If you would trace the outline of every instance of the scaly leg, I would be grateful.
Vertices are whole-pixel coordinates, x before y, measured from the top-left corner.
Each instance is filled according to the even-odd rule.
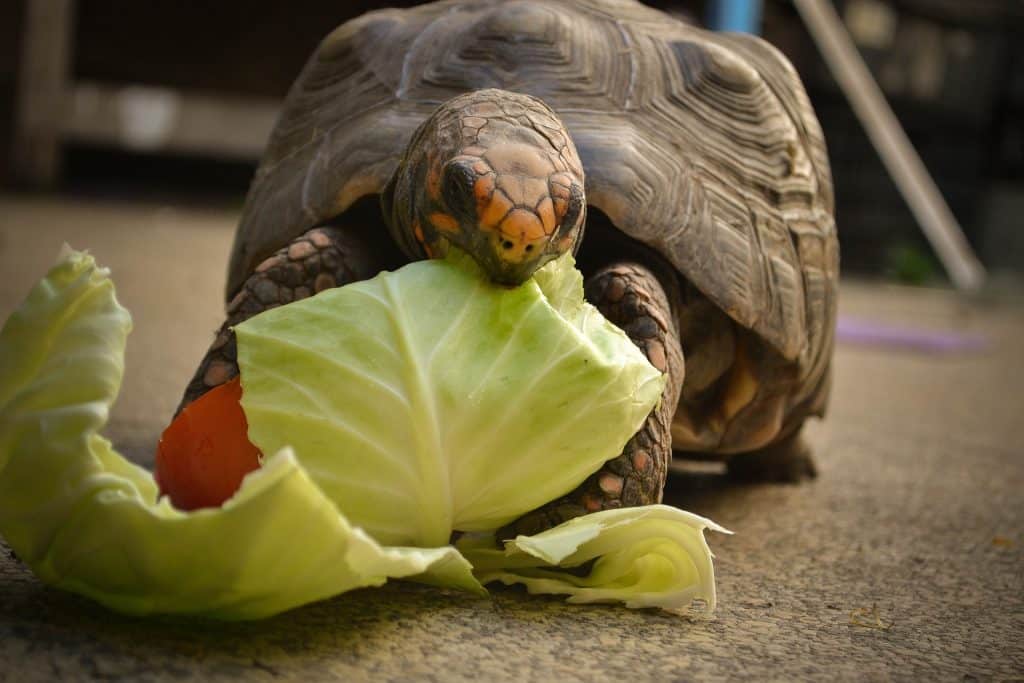
[[[570,493],[529,513],[498,531],[498,539],[508,539],[520,534],[534,534],[581,515],[606,509],[644,505],[661,502],[671,451],[670,424],[678,402],[684,374],[684,360],[669,299],[661,282],[648,267],[632,262],[613,264],[602,269],[588,279],[586,285],[586,298],[598,308],[606,318],[621,328],[647,356],[651,364],[668,375],[661,402],[652,412],[638,432],[630,439],[619,456],[609,461]]]
[[[385,243],[381,236],[351,227],[329,225],[309,230],[259,264],[228,305],[226,319],[186,389],[176,413],[211,389],[235,377],[238,373],[236,342],[232,327],[265,310],[310,296],[325,289],[372,277],[382,270],[395,266],[395,248]]]

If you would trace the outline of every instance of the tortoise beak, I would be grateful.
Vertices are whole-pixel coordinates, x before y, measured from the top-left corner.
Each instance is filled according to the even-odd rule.
[[[510,287],[516,287],[526,282],[536,271],[539,268],[536,266],[532,268],[525,268],[505,269],[498,273],[490,273],[492,279],[495,283]]]
[[[495,283],[510,287],[515,287],[521,285],[531,278],[539,268],[551,260],[555,255],[541,251],[537,257],[519,261],[509,261],[496,256],[493,252],[485,253],[481,259],[478,252],[472,255]]]

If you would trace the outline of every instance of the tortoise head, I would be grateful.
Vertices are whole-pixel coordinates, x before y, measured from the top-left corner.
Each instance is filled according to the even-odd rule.
[[[481,90],[453,98],[439,107],[416,131],[382,197],[383,210],[393,236],[411,257],[442,257],[452,244],[471,254],[496,283],[520,285],[544,264],[576,246],[581,237],[585,217],[584,180],[581,162],[563,124],[552,110],[536,98],[499,90]]]

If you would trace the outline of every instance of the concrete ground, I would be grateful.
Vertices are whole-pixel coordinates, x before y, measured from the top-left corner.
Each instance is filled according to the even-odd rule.
[[[667,501],[711,517],[737,533],[709,539],[717,558],[720,609],[710,621],[607,606],[579,607],[505,588],[486,601],[401,583],[348,594],[258,623],[226,624],[176,619],[133,619],[113,614],[81,598],[45,588],[0,547],[0,681],[103,678],[112,680],[431,679],[437,680],[752,679],[863,679],[1024,680],[1024,309],[1016,305],[968,304],[946,291],[902,289],[844,282],[840,306],[843,315],[986,336],[988,350],[942,354],[842,345],[837,349],[833,400],[828,420],[810,427],[821,477],[806,485],[734,485],[713,473],[674,474]],[[219,320],[222,280],[236,214],[227,210],[0,198],[0,319],[4,319],[53,260],[62,241],[90,251],[112,268],[122,301],[135,315],[123,392],[107,432],[124,452],[144,462]]]

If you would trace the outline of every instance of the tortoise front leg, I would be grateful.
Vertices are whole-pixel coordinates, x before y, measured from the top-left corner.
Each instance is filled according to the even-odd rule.
[[[309,230],[259,264],[227,306],[227,317],[185,391],[176,413],[211,389],[235,377],[238,373],[236,342],[232,327],[265,310],[310,296],[325,289],[372,277],[381,271],[397,264],[397,249],[361,226],[328,225]]]
[[[630,262],[607,266],[588,278],[585,289],[587,300],[594,304],[606,318],[621,328],[646,355],[651,364],[667,374],[667,381],[661,400],[640,429],[628,442],[619,456],[609,461],[572,492],[525,515],[497,532],[499,540],[538,533],[575,517],[600,510],[657,503],[661,501],[671,454],[670,426],[679,398],[684,376],[684,360],[669,299],[661,282],[647,266]]]

